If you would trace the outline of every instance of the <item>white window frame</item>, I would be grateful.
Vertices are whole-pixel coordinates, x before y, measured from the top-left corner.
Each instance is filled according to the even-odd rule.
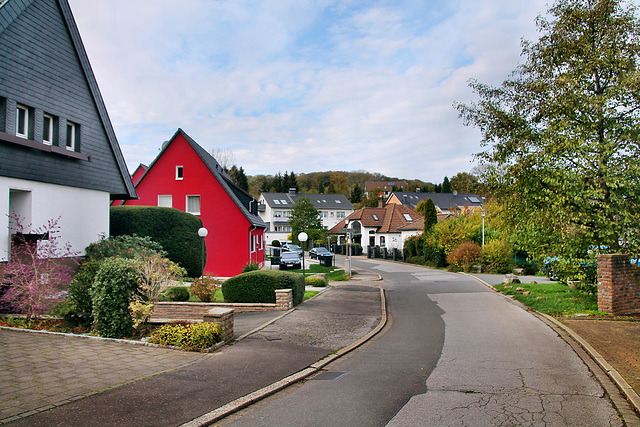
[[[162,207],[168,207],[172,208],[173,207],[172,202],[172,195],[158,195],[157,206]],[[161,197],[162,198],[164,198],[162,200],[164,200],[164,203],[161,202]],[[167,201],[169,202],[167,206],[166,200]]]
[[[54,135],[54,117],[47,113],[43,113],[43,144],[48,145],[53,145]],[[46,126],[46,120],[49,120],[49,124],[50,125]],[[48,140],[47,138],[48,135]]]
[[[27,106],[20,104],[16,104],[16,126],[15,130],[16,132],[16,136],[21,137],[19,138],[29,139],[29,132],[31,124],[32,119],[31,114],[31,109]],[[20,115],[21,111],[23,113],[24,123],[24,129],[20,129]]]
[[[176,168],[175,179],[178,180],[183,180],[184,176],[184,167],[181,165],[177,165]]]
[[[346,213],[342,211],[340,211],[336,213],[336,218],[339,219],[344,219],[346,217]]]
[[[200,215],[201,213],[201,199],[200,195],[188,195],[186,196],[185,205],[185,211],[192,214],[193,215]],[[189,209],[189,200],[192,198],[196,198],[197,196],[199,209],[197,212],[191,211]]]
[[[71,121],[67,121],[66,126],[66,133],[65,148],[70,151],[76,151],[79,134],[79,125]],[[71,145],[68,144],[71,143]]]
[[[252,253],[256,252],[255,241],[255,237],[252,233],[250,236],[250,249],[251,253]]]

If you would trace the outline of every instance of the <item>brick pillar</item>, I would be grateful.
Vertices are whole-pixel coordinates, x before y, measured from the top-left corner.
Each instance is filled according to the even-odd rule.
[[[216,307],[207,311],[203,316],[203,322],[214,323],[219,325],[221,329],[221,339],[228,343],[234,338],[234,311],[232,308]]]
[[[276,295],[276,310],[287,310],[293,308],[293,298],[292,289],[279,289],[275,291]]]
[[[634,313],[640,311],[640,283],[638,280],[637,268],[631,266],[629,260],[629,255],[619,254],[605,254],[597,256],[598,280],[598,310],[617,315]]]

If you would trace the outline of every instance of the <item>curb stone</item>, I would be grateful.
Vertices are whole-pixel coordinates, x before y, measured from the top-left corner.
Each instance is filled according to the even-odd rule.
[[[387,322],[387,318],[386,295],[384,289],[380,288],[381,308],[381,319],[378,325],[366,335],[353,343],[345,347],[298,372],[261,389],[246,395],[201,416],[181,425],[180,427],[196,427],[207,426],[274,394],[279,391],[316,373],[330,363],[361,346],[375,336],[383,329]],[[265,324],[255,330],[259,330],[268,325]],[[278,318],[284,317],[288,312]]]

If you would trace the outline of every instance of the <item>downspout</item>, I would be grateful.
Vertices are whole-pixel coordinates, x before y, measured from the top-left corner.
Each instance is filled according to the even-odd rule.
[[[249,232],[249,263],[253,262],[252,261],[252,259],[251,252],[252,254],[251,239],[252,233],[257,227],[255,224],[252,229]]]

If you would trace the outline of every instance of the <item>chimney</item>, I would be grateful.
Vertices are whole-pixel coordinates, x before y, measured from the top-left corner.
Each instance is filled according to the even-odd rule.
[[[379,198],[378,204],[378,208],[384,208],[385,206],[385,202],[383,198],[381,198],[383,197]]]
[[[295,195],[297,190],[296,188],[289,188],[289,194],[291,195]]]

